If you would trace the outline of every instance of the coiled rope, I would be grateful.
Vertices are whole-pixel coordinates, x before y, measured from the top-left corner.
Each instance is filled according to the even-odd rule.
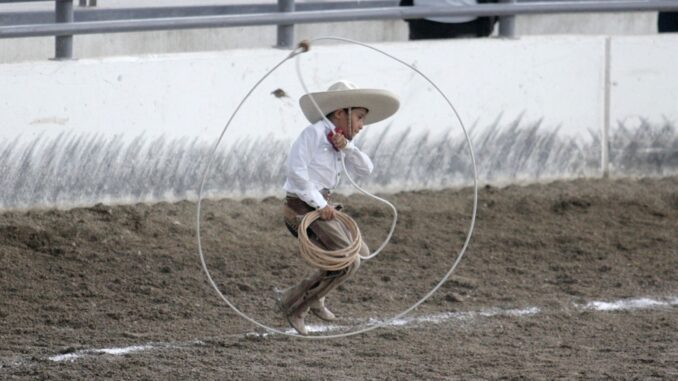
[[[362,243],[362,237],[359,229],[355,221],[348,215],[340,211],[334,210],[335,218],[345,225],[349,231],[352,238],[352,242],[348,247],[330,251],[321,248],[311,242],[307,233],[307,228],[320,217],[320,212],[316,210],[306,214],[300,223],[298,233],[299,248],[302,258],[310,265],[317,268],[328,271],[337,271],[348,267],[359,257],[359,253]]]
[[[456,269],[462,258],[469,244],[474,228],[476,219],[478,199],[478,182],[476,161],[470,138],[462,120],[453,104],[436,84],[415,67],[375,47],[356,41],[344,38],[328,36],[315,38],[301,44],[260,78],[242,99],[231,115],[209,154],[199,187],[198,194],[196,220],[196,231],[199,255],[202,267],[210,284],[224,302],[235,312],[240,316],[251,323],[272,333],[312,340],[340,338],[352,336],[368,332],[386,325],[393,321],[401,318],[416,308],[434,294],[449,278]],[[280,330],[259,322],[241,311],[223,294],[211,276],[207,266],[202,248],[201,227],[201,207],[206,181],[213,162],[215,158],[215,154],[229,126],[245,102],[264,80],[288,60],[309,50],[310,43],[324,40],[340,41],[365,47],[388,57],[417,73],[433,87],[445,100],[459,122],[464,134],[469,151],[473,172],[473,205],[470,225],[464,243],[451,267],[438,283],[427,293],[407,309],[391,317],[376,323],[367,323],[361,328],[353,331],[330,335],[304,336]],[[379,249],[369,256],[370,258],[377,254],[385,245],[386,241]],[[368,194],[367,192],[356,186],[361,192]],[[301,79],[302,84],[307,92],[305,85]]]

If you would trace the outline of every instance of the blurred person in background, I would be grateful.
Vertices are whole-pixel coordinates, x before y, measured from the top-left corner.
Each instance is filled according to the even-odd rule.
[[[491,35],[497,21],[497,17],[487,17],[459,16],[457,17],[434,17],[423,19],[413,19],[405,20],[409,26],[409,40],[434,39],[453,38],[486,37]],[[400,0],[400,6],[424,6],[428,7],[455,6],[476,5],[480,3],[495,3],[499,0]]]

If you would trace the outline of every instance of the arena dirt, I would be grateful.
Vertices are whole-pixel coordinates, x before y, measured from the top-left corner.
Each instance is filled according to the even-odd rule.
[[[469,248],[454,276],[427,302],[411,313],[413,317],[450,312],[497,311],[538,307],[539,313],[522,316],[496,315],[390,327],[346,339],[308,341],[277,335],[266,335],[228,308],[210,287],[200,267],[195,235],[195,204],[188,202],[109,207],[105,205],[62,211],[4,212],[0,217],[0,379],[178,379],[375,380],[522,379],[678,379],[678,307],[596,312],[579,307],[591,301],[644,297],[669,299],[678,295],[678,177],[635,180],[579,180],[527,186],[483,187],[480,191],[477,226]],[[389,318],[413,303],[433,287],[452,264],[468,230],[472,203],[471,189],[398,193],[385,196],[399,207],[400,219],[394,237],[381,256],[363,265],[356,277],[329,296],[328,305],[341,317],[337,324],[350,329],[369,318]],[[296,255],[296,242],[280,222],[280,199],[207,201],[204,206],[204,246],[212,276],[241,311],[276,328],[287,329],[286,323],[274,310],[271,289],[292,284],[308,270]],[[357,220],[370,246],[375,248],[385,236],[391,217],[388,209],[363,196],[336,197]],[[126,347],[135,345],[155,345],[154,349],[122,355],[94,354],[69,361],[51,361],[48,357],[100,348]]]

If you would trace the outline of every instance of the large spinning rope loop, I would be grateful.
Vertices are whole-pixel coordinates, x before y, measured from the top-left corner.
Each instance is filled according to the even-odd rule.
[[[202,267],[210,284],[224,302],[241,317],[268,332],[311,340],[341,338],[365,333],[386,325],[393,321],[401,318],[423,303],[435,293],[449,278],[455,270],[463,257],[468,246],[475,226],[478,198],[478,190],[477,167],[470,138],[462,120],[453,104],[434,82],[415,67],[379,49],[361,42],[339,37],[327,36],[304,41],[287,56],[278,63],[256,82],[243,98],[231,115],[211,151],[207,161],[199,187],[197,206],[196,227],[198,250]],[[435,89],[444,99],[453,112],[463,131],[470,155],[473,172],[473,188],[474,192],[472,214],[469,230],[463,245],[451,267],[436,285],[426,294],[407,309],[390,318],[384,320],[375,324],[364,324],[362,329],[331,335],[314,335],[304,336],[280,330],[259,322],[241,311],[223,294],[213,279],[207,266],[202,248],[201,229],[201,208],[206,180],[215,157],[215,153],[221,142],[228,128],[243,105],[259,85],[284,63],[293,57],[297,57],[297,71],[300,82],[306,93],[310,94],[301,74],[298,55],[309,50],[310,44],[319,41],[338,41],[358,45],[372,50],[394,60],[417,73]],[[385,246],[390,238],[396,224],[397,212],[394,206],[387,201],[371,194],[355,184],[346,170],[344,159],[342,160],[344,171],[351,182],[360,192],[388,204],[394,212],[394,220],[389,235],[382,245],[374,253],[362,258],[369,259],[377,255]],[[315,107],[319,108],[315,100],[310,96]]]
[[[317,210],[306,214],[300,223],[298,231],[299,239],[299,247],[302,258],[308,263],[314,267],[328,271],[337,271],[348,267],[359,257],[359,253],[362,243],[362,239],[360,231],[356,223],[351,217],[344,213],[339,211],[335,211],[335,218],[345,225],[348,229],[352,238],[352,242],[348,247],[333,251],[325,250],[312,243],[309,238],[307,232],[307,228],[320,217],[320,212]]]

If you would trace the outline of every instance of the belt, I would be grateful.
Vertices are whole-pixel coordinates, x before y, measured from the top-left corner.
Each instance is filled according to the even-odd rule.
[[[332,193],[330,189],[324,188],[320,190],[319,191],[325,200],[329,202],[331,198]],[[287,198],[295,198],[301,200],[298,196],[297,194],[289,192],[286,193]]]

